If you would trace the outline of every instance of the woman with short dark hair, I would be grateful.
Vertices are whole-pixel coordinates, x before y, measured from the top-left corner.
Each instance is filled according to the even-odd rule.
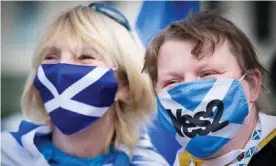
[[[269,106],[264,107],[260,100],[260,96],[263,85],[263,78],[265,70],[260,63],[254,48],[245,34],[230,21],[217,14],[208,12],[201,12],[197,13],[190,13],[188,19],[174,22],[152,40],[146,53],[144,68],[149,74],[152,80],[157,98],[158,112],[158,118],[161,124],[181,144],[182,148],[178,153],[174,164],[183,166],[190,165],[203,166],[242,165],[275,165],[276,117],[263,113]]]

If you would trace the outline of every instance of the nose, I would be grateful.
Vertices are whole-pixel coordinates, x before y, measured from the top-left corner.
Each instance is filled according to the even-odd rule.
[[[60,59],[60,63],[73,64],[75,63],[75,56],[72,52],[68,51],[62,51],[61,54]]]
[[[199,77],[195,74],[191,73],[186,73],[184,77],[184,83],[185,83],[197,80],[198,78]]]

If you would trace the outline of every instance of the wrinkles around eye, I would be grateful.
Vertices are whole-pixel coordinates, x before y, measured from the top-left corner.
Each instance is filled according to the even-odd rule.
[[[46,60],[50,60],[57,59],[57,57],[55,56],[47,56],[43,59]]]
[[[182,82],[179,80],[171,80],[169,81],[164,83],[162,87],[164,89],[170,89],[180,84]]]
[[[77,58],[80,60],[92,60],[96,59],[96,58],[90,55],[82,54],[84,55],[81,55]]]

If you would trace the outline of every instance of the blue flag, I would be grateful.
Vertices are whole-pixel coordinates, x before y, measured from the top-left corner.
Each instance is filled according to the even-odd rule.
[[[156,35],[167,26],[171,23],[178,20],[185,18],[190,10],[192,9],[196,12],[199,11],[199,6],[200,2],[198,1],[145,1],[142,6],[141,10],[138,16],[138,18],[136,22],[136,29],[137,33],[145,47],[146,47],[152,38],[152,37]]]

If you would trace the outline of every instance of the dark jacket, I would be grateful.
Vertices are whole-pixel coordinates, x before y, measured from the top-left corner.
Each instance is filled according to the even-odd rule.
[[[274,137],[269,143],[260,150],[260,152],[259,152],[253,156],[248,165],[249,166],[276,166],[276,137]]]

